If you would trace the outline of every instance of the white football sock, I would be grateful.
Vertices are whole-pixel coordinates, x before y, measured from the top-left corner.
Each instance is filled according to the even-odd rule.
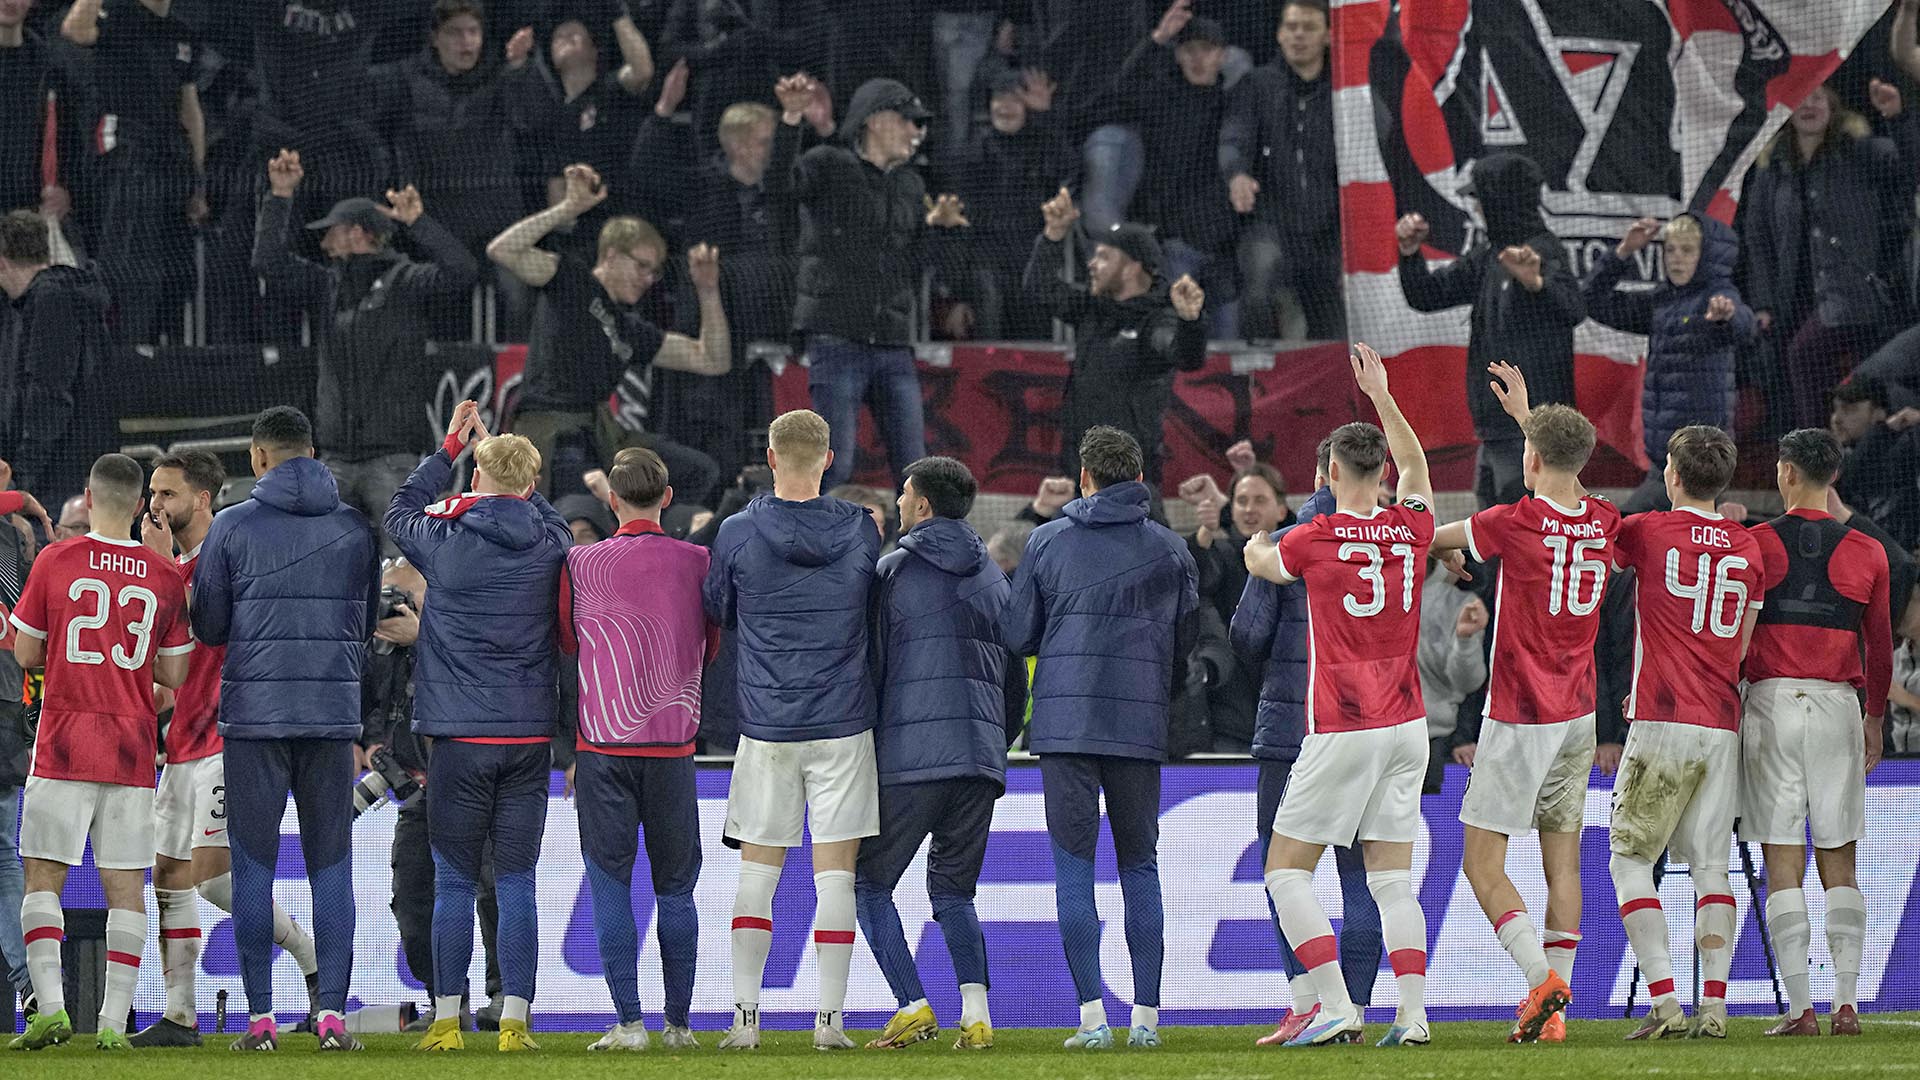
[[[1810,925],[1803,888],[1775,890],[1767,895],[1765,909],[1768,930],[1781,976],[1789,1001],[1789,1016],[1797,1018],[1812,1008],[1809,971]]]
[[[1266,887],[1281,921],[1282,931],[1293,948],[1297,959],[1308,969],[1326,1013],[1343,1016],[1355,1013],[1339,964],[1337,942],[1330,923],[1313,893],[1311,870],[1281,869],[1268,872],[1265,876]]]
[[[736,1005],[736,1025],[758,1025],[757,1011],[766,961],[770,950],[772,931],[772,900],[783,869],[742,859],[731,930],[734,993]]]
[[[31,982],[40,1012],[51,1013],[62,1011],[65,1007],[61,965],[61,947],[64,940],[64,917],[59,893],[50,891],[25,893],[23,898],[21,916]]]
[[[1700,953],[1701,1000],[1724,1002],[1731,965],[1735,930],[1736,907],[1726,869],[1696,867],[1690,869],[1698,895],[1695,920],[1695,941]]]
[[[1136,1004],[1132,1006],[1130,1022],[1130,1027],[1143,1027],[1151,1029],[1157,1029],[1158,1017],[1158,1008]]]
[[[1320,1003],[1311,972],[1289,978],[1289,987],[1292,999],[1291,1010],[1297,1014],[1304,1014],[1310,1011]]]
[[[1107,1025],[1107,1020],[1103,999],[1081,1003],[1080,1008],[1080,1031],[1091,1031]]]
[[[854,942],[856,916],[855,909],[854,874],[850,871],[830,870],[815,873],[816,901],[814,939],[819,968],[820,990],[819,1013],[826,1018],[822,1022],[831,1026],[841,1026]]]
[[[986,1023],[991,1026],[988,1004],[987,988],[984,984],[974,983],[964,983],[959,986],[962,1003],[961,1025],[964,1027],[976,1023]]]
[[[1557,930],[1548,926],[1544,931],[1542,946],[1551,969],[1571,986],[1576,949],[1583,936],[1577,931]]]
[[[1424,995],[1426,983],[1427,927],[1424,915],[1412,891],[1409,870],[1368,871],[1367,883],[1381,916],[1384,943],[1395,978],[1399,1001],[1396,1024],[1425,1023]]]
[[[1862,960],[1867,919],[1864,897],[1856,887],[1841,886],[1826,890],[1826,930],[1835,972],[1834,1008],[1857,1005],[1857,986]]]
[[[195,890],[156,889],[155,893],[160,935],[159,948],[166,998],[165,1019],[193,1028],[197,1021],[195,994],[196,973],[203,942]]]
[[[1677,1003],[1668,938],[1669,928],[1652,879],[1652,864],[1637,857],[1615,853],[1610,858],[1609,869],[1620,904],[1619,908],[1626,933],[1655,1005]]]
[[[1521,968],[1530,987],[1537,987],[1547,979],[1552,970],[1529,915],[1524,909],[1516,909],[1501,916],[1493,922],[1498,941]]]
[[[105,984],[98,1021],[101,1028],[124,1033],[136,986],[147,926],[145,911],[109,908],[106,921],[106,957]]]

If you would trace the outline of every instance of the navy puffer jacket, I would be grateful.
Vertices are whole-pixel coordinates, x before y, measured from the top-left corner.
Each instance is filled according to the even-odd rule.
[[[192,624],[198,641],[224,647],[219,730],[226,739],[356,738],[361,734],[362,674],[379,607],[380,580],[376,542],[366,517],[341,502],[331,470],[312,457],[296,457],[276,466],[256,483],[251,499],[218,513],[202,545],[193,580]]]
[[[1184,540],[1148,517],[1149,491],[1143,483],[1128,480],[1067,504],[1060,518],[1039,527],[1030,535],[1001,624],[1002,639],[1014,656],[1036,656],[1029,744],[1033,752],[1103,755],[1154,760],[1166,759],[1170,696],[1176,665],[1182,661],[1184,626],[1198,607],[1197,568]]]
[[[1004,788],[1008,712],[1005,687],[1009,655],[998,639],[997,619],[1012,589],[1006,577],[988,555],[984,542],[966,521],[936,516],[918,524],[900,538],[899,548],[878,561],[875,600],[874,676],[881,698],[880,725],[876,732],[878,771],[883,785],[968,777],[989,778]]]
[[[1629,333],[1650,336],[1643,379],[1642,414],[1645,450],[1654,468],[1664,468],[1668,441],[1674,432],[1693,423],[1730,429],[1735,402],[1735,370],[1738,351],[1754,341],[1755,318],[1731,280],[1740,250],[1734,230],[1706,215],[1686,215],[1696,221],[1702,229],[1702,252],[1695,273],[1686,285],[1663,284],[1651,290],[1625,291],[1616,287],[1630,264],[1610,249],[1603,253],[1590,270],[1582,286],[1590,315],[1600,322]],[[1712,296],[1725,295],[1736,304],[1732,319],[1711,322],[1704,317]]]
[[[1298,757],[1305,732],[1305,704],[1309,681],[1308,600],[1304,580],[1282,586],[1257,577],[1249,577],[1231,622],[1230,637],[1235,652],[1245,664],[1263,669],[1251,754],[1261,760],[1292,761]],[[1296,525],[1275,535],[1275,542],[1289,530],[1337,508],[1331,489],[1322,486],[1298,509]]]
[[[793,742],[846,737],[874,728],[877,715],[869,665],[869,601],[880,541],[866,508],[828,496],[793,502],[764,492],[720,525],[703,592],[709,621],[736,632],[740,734],[766,742]]]
[[[415,660],[414,732],[427,736],[505,738],[551,735],[557,712],[555,653],[559,573],[572,539],[569,525],[536,491],[528,498],[464,495],[429,506],[453,481],[453,465],[444,448],[426,457],[394,497],[384,520],[388,535],[428,581]]]

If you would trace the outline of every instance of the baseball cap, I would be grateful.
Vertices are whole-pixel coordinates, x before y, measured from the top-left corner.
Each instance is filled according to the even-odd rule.
[[[1161,267],[1162,251],[1151,226],[1131,223],[1116,223],[1105,233],[1094,236],[1095,243],[1112,247],[1138,262],[1152,275],[1159,275]]]
[[[843,126],[851,132],[859,132],[871,116],[884,111],[895,111],[908,120],[923,122],[931,119],[932,114],[913,91],[899,81],[883,78],[867,80],[858,88],[849,104]]]
[[[1196,16],[1190,20],[1175,38],[1175,46],[1195,41],[1222,46],[1229,44],[1223,27],[1217,20],[1204,16]]]
[[[394,231],[394,221],[383,214],[374,200],[363,197],[352,197],[337,202],[323,218],[308,223],[306,229],[318,231],[327,229],[335,225],[357,225],[377,235],[385,235]]]

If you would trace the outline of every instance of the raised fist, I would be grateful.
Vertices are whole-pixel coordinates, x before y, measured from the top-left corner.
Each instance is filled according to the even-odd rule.
[[[1032,501],[1031,507],[1037,516],[1048,519],[1055,517],[1063,506],[1074,499],[1075,485],[1071,479],[1064,477],[1047,477],[1042,480]]]
[[[1205,299],[1204,289],[1189,274],[1183,274],[1170,288],[1170,298],[1177,314],[1182,320],[1191,322],[1199,318],[1203,308]]]
[[[1395,233],[1401,255],[1410,256],[1418,253],[1430,233],[1430,225],[1423,216],[1417,213],[1410,213],[1400,218],[1395,225]]]
[[[689,275],[697,291],[708,292],[718,289],[720,271],[719,250],[713,246],[705,243],[696,245],[688,251]]]
[[[1257,195],[1262,186],[1250,175],[1242,173],[1231,178],[1229,192],[1231,205],[1236,212],[1242,214],[1252,213],[1255,207]]]
[[[605,200],[609,192],[594,169],[584,164],[573,164],[564,169],[564,193],[562,204],[576,216],[584,213]]]
[[[1080,212],[1074,204],[1069,190],[1063,186],[1054,197],[1041,206],[1044,222],[1044,233],[1048,240],[1056,242],[1064,240],[1073,223],[1079,218]]]
[[[1237,473],[1252,468],[1257,462],[1257,454],[1250,440],[1243,439],[1230,446],[1225,452],[1225,459],[1230,467]]]
[[[271,193],[276,197],[289,198],[294,194],[305,176],[299,152],[283,149],[268,163],[268,174]]]

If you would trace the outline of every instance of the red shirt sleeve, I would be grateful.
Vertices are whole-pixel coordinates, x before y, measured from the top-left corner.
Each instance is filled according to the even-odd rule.
[[[184,583],[176,583],[163,601],[167,606],[168,617],[166,626],[160,632],[156,640],[160,655],[175,655],[190,650],[193,645],[186,603]]]
[[[1311,539],[1318,531],[1308,524],[1292,528],[1282,536],[1278,544],[1282,572],[1288,577],[1296,580],[1304,576],[1309,558]]]
[[[559,588],[557,610],[556,630],[559,648],[568,655],[577,655],[578,643],[572,625],[572,601],[569,566],[563,562],[559,577]]]
[[[1866,686],[1865,715],[1877,719],[1885,715],[1887,698],[1892,678],[1892,641],[1889,591],[1890,587],[1890,574],[1885,551],[1878,542],[1870,539],[1865,548],[1871,548],[1871,578],[1870,591],[1861,631],[1864,642],[1864,663]]]
[[[14,626],[34,637],[45,640],[51,629],[46,600],[45,580],[55,572],[50,560],[43,557],[38,574],[30,571],[21,597],[13,609],[10,619]]]
[[[1647,515],[1643,515],[1622,519],[1614,541],[1615,553],[1614,565],[1616,569],[1631,567],[1637,567],[1640,554],[1640,538],[1642,530],[1642,523],[1647,520]]]
[[[1469,553],[1477,562],[1485,562],[1500,555],[1502,551],[1503,527],[1511,518],[1518,503],[1487,508],[1472,515],[1466,523]]]

